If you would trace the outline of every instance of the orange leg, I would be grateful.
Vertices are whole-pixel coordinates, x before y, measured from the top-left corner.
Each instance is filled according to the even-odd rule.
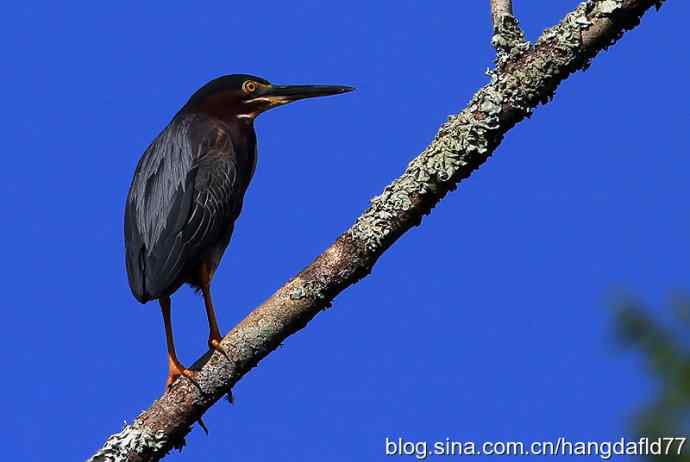
[[[222,337],[219,330],[211,297],[210,286],[211,274],[207,269],[206,265],[202,265],[200,270],[201,288],[204,300],[209,327],[209,333],[208,344],[209,348],[217,351],[227,358],[227,355],[221,345]]]
[[[184,368],[178,360],[176,355],[173,338],[170,310],[171,304],[170,297],[164,296],[159,299],[165,327],[168,356],[168,361],[169,369],[166,384],[166,390],[169,390],[175,380],[180,376],[184,376],[193,381],[194,379],[194,374],[191,370]]]

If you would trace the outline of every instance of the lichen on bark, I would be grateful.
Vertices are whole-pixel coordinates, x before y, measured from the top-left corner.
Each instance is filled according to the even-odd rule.
[[[121,432],[111,435],[102,447],[86,462],[116,462],[128,460],[128,456],[133,453],[140,454],[146,454],[153,458],[160,458],[169,448],[168,439],[168,435],[161,431],[154,432],[153,430],[140,425],[128,425],[126,424]]]

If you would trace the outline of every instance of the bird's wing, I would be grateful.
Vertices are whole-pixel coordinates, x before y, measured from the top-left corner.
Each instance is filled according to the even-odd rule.
[[[241,200],[234,152],[230,136],[221,124],[204,116],[190,115],[176,118],[146,151],[137,167],[127,201],[125,215],[125,234],[127,269],[132,292],[142,302],[165,295],[179,280],[186,264],[198,257],[206,248],[219,240],[232,223],[232,218]]]

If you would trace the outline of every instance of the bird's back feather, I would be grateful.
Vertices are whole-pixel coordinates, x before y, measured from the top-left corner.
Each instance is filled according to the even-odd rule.
[[[236,156],[229,133],[222,122],[199,114],[178,115],[147,149],[138,164],[128,195],[125,212],[125,238],[127,271],[132,292],[139,301],[144,302],[171,293],[183,280],[186,272],[195,266],[204,255],[215,250],[218,245],[227,246],[234,220],[240,208],[244,192],[238,185]]]

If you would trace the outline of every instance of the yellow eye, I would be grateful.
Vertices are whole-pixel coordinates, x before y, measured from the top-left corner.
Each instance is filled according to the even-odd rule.
[[[245,93],[249,94],[255,92],[257,88],[257,84],[253,81],[248,80],[244,82],[242,88]]]

